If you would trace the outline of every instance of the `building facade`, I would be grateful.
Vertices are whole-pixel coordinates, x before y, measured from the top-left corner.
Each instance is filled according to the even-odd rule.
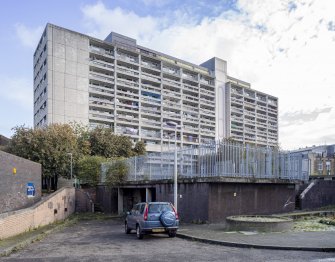
[[[296,150],[290,152],[291,155],[297,154],[301,155],[304,160],[308,163],[308,173],[310,177],[324,177],[328,176],[335,177],[335,145],[323,145],[317,146],[308,147]]]
[[[225,136],[241,142],[269,146],[277,146],[278,142],[278,99],[270,95],[251,89],[250,84],[233,78],[228,76],[225,90],[226,114],[226,123]]]
[[[231,131],[227,131],[227,110],[230,110],[225,99],[228,79],[225,61],[217,58],[212,59],[199,66],[138,45],[136,40],[113,32],[104,40],[94,38],[53,25],[48,23],[34,54],[34,126],[38,127],[53,123],[63,123],[76,122],[93,127],[100,125],[112,128],[115,133],[130,136],[134,141],[142,140],[146,143],[148,151],[157,151],[166,150],[176,139],[179,146],[196,146],[201,143],[210,143],[217,139],[232,137]],[[234,123],[230,122],[230,128]]]

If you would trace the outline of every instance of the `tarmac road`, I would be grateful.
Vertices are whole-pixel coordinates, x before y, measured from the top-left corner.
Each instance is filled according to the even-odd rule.
[[[8,257],[0,257],[0,261],[111,261],[220,261],[328,261],[326,262],[335,261],[335,253],[323,253],[303,251],[288,251],[236,248],[207,244],[185,240],[177,238],[169,238],[165,235],[159,235],[145,236],[143,240],[138,240],[135,234],[126,235],[123,230],[122,220],[94,220],[92,221],[82,221],[70,227],[66,227],[61,230],[49,235],[42,240],[31,244],[27,247],[12,254]]]

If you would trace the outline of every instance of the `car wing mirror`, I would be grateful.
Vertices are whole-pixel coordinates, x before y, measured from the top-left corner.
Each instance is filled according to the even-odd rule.
[[[129,215],[132,213],[129,211],[127,211],[126,214]]]

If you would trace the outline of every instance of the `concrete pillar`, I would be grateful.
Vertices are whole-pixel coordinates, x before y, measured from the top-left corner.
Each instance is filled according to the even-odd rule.
[[[122,215],[124,211],[123,208],[123,189],[119,188],[118,189],[118,214],[121,215]]]

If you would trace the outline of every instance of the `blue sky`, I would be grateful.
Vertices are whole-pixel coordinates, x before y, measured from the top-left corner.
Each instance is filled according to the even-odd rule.
[[[137,39],[138,44],[199,64],[215,55],[228,61],[228,74],[251,83],[251,88],[271,94],[279,98],[280,125],[279,140],[283,148],[290,149],[316,144],[335,143],[335,75],[332,70],[335,66],[335,15],[335,1],[329,0],[318,1],[308,0],[252,0],[221,1],[163,0],[95,1],[31,1],[5,0],[1,2],[0,19],[1,46],[0,51],[0,134],[12,136],[11,128],[18,125],[32,126],[33,113],[32,60],[34,50],[41,33],[47,22],[100,38],[104,38],[110,31],[115,31]]]

